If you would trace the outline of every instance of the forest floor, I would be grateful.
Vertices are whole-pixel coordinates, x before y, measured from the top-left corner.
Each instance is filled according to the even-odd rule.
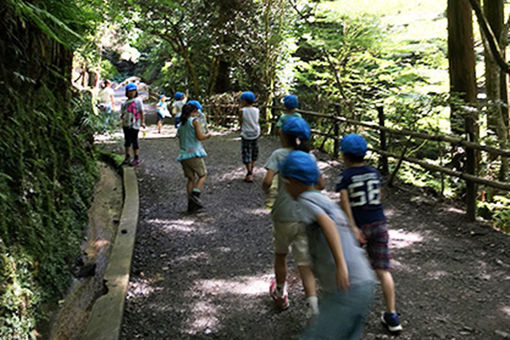
[[[245,173],[240,157],[240,142],[237,132],[218,132],[204,144],[209,155],[206,160],[209,174],[201,196],[206,210],[190,215],[186,213],[185,179],[180,164],[175,160],[178,154],[178,141],[175,137],[175,129],[166,121],[161,135],[157,133],[155,125],[148,125],[146,138],[140,138],[142,164],[136,169],[140,193],[140,217],[121,334],[122,339],[296,339],[306,325],[304,293],[294,264],[289,258],[289,287],[290,309],[282,312],[276,310],[267,292],[273,276],[273,258],[270,211],[264,207],[266,198],[261,189],[264,162],[279,145],[276,137],[265,137],[260,139],[260,155],[253,184],[242,182]],[[415,187],[400,184],[396,187],[384,189],[384,203],[389,222],[397,302],[404,330],[397,339],[510,339],[510,237],[483,224],[465,222],[462,207],[458,202],[440,200]],[[363,339],[394,339],[380,324],[379,317],[383,307],[381,293],[378,286],[373,308],[367,318]],[[344,165],[324,154],[315,153],[326,179],[326,194],[335,200],[334,184]],[[107,136],[97,143],[108,149],[123,154],[122,140],[117,133],[109,141]]]

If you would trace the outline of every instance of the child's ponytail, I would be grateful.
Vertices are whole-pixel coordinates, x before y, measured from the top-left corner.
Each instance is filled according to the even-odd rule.
[[[182,107],[182,111],[180,119],[180,124],[182,125],[186,124],[186,123],[188,119],[195,110],[197,110],[197,108],[192,104],[187,103]]]

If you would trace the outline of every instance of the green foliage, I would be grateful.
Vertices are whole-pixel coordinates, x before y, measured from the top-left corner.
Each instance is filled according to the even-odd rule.
[[[499,228],[508,233],[510,233],[510,195],[505,196],[499,195],[495,195],[490,202],[488,201],[480,202],[478,205],[478,214],[483,217],[492,221],[495,226]]]
[[[70,81],[71,53],[67,47],[79,43],[77,36],[71,33],[83,26],[80,21],[88,16],[78,17],[82,13],[74,3],[49,1],[31,2],[9,2],[9,7],[1,9],[4,19],[0,24],[0,30],[5,33],[0,39],[1,49],[0,79],[4,90],[1,94],[0,109],[3,126],[0,130],[0,142],[4,158],[0,165],[0,339],[33,339],[37,322],[46,318],[41,311],[42,304],[59,297],[66,291],[70,280],[70,268],[79,254],[83,231],[87,221],[87,208],[90,202],[97,173],[93,156],[93,131],[70,106],[71,102]]]

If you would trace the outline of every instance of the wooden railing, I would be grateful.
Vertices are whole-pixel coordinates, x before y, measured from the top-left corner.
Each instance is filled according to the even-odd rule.
[[[479,152],[486,152],[497,157],[510,157],[510,150],[497,148],[469,141],[460,136],[424,133],[406,129],[386,128],[383,107],[377,107],[379,124],[346,118],[340,116],[340,105],[335,105],[335,114],[329,115],[313,111],[297,110],[305,117],[312,117],[331,120],[330,131],[326,132],[311,128],[311,133],[333,140],[334,145],[333,154],[337,156],[341,137],[339,133],[341,125],[350,124],[379,132],[379,146],[370,148],[370,150],[380,155],[380,167],[383,174],[389,174],[388,158],[397,159],[397,164],[393,170],[389,180],[391,184],[403,161],[418,165],[427,170],[437,172],[462,179],[469,183],[484,185],[506,191],[510,191],[510,183],[492,180],[480,177],[473,173],[464,172],[411,157],[407,155],[408,150],[405,146],[399,155],[389,152],[387,148],[387,135],[403,136],[437,142],[444,142],[456,146],[461,146],[467,150],[470,149]],[[206,106],[216,112],[218,108],[223,109],[223,107],[231,110],[231,114],[223,115],[212,115],[208,116],[209,121],[226,126],[233,126],[238,118],[238,106],[234,105],[227,106]],[[473,191],[466,196],[470,198],[466,201],[468,218],[473,221],[476,217],[476,203],[477,189],[476,185],[466,188]],[[281,112],[284,108],[276,106],[258,107],[263,111],[270,109],[274,112]],[[268,121],[262,119],[261,122],[271,126],[270,131],[274,131],[274,126],[277,121],[276,117]]]

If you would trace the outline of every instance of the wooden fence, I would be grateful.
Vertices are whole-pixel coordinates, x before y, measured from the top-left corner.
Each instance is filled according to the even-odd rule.
[[[467,150],[483,151],[497,157],[510,157],[510,150],[497,148],[469,141],[459,136],[424,133],[406,129],[386,128],[383,107],[377,107],[378,117],[378,124],[341,117],[340,105],[335,105],[335,114],[331,115],[305,110],[297,110],[305,117],[314,117],[331,121],[330,130],[326,132],[311,128],[312,134],[323,136],[324,138],[333,140],[335,157],[338,156],[339,143],[341,138],[340,133],[340,126],[346,124],[358,126],[379,132],[379,145],[369,149],[380,155],[380,162],[381,172],[385,175],[389,174],[388,157],[398,160],[389,180],[391,184],[403,161],[418,165],[424,169],[453,177],[460,178],[473,185],[467,187],[468,192],[466,201],[468,218],[473,221],[476,217],[477,184],[483,185],[510,192],[510,183],[486,179],[478,176],[474,172],[470,173],[452,169],[441,165],[436,165],[429,162],[411,157],[407,155],[407,147],[398,155],[388,151],[387,144],[387,135],[402,136],[437,142],[445,142],[455,146],[461,146]],[[227,106],[205,106],[216,113],[208,116],[209,121],[225,126],[233,126],[238,118],[238,105],[229,105]],[[283,107],[270,106],[268,107],[259,107],[263,113],[268,109],[274,111],[282,111]],[[274,118],[268,121],[262,120],[260,121],[271,126],[270,131],[274,131],[274,126],[278,119]],[[216,114],[220,111],[227,110],[227,115]],[[476,168],[473,166],[465,168]]]

